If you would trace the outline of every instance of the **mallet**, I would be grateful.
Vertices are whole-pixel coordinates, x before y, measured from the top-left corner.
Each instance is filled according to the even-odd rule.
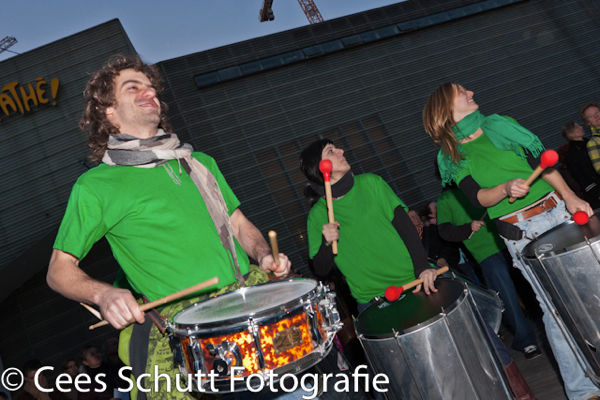
[[[333,166],[331,160],[320,160],[319,168],[322,173],[324,178],[324,182],[326,198],[326,202],[328,210],[328,217],[329,223],[335,222],[333,208],[331,187],[330,178]],[[333,254],[337,254],[337,241],[332,241],[332,248]]]
[[[400,287],[392,286],[388,287],[385,291],[385,298],[389,301],[396,301],[401,295],[404,291],[412,288],[418,285],[423,283],[423,279],[419,278]],[[436,274],[439,275],[448,271],[450,269],[446,266],[436,270]]]
[[[526,185],[530,186],[533,181],[542,173],[544,169],[551,167],[555,165],[559,158],[558,153],[555,151],[550,149],[543,152],[541,156],[541,160],[540,164],[532,173],[525,182]],[[509,202],[512,203],[517,199],[513,197],[509,197]]]
[[[572,219],[579,225],[584,225],[588,223],[589,221],[589,217],[587,213],[585,211],[579,210],[574,213]]]

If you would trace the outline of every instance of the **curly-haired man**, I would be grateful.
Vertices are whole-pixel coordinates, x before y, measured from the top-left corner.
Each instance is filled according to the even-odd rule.
[[[231,290],[243,284],[250,285],[267,281],[265,272],[272,272],[277,276],[288,275],[291,263],[285,255],[279,254],[280,264],[276,264],[270,249],[260,232],[240,211],[238,201],[212,158],[205,154],[192,151],[190,145],[180,143],[168,122],[166,104],[159,99],[162,88],[157,68],[143,63],[138,56],[113,56],[99,71],[92,74],[84,93],[86,108],[79,127],[88,133],[92,157],[103,162],[81,176],[74,185],[64,217],[56,239],[47,277],[50,286],[68,298],[98,306],[104,318],[115,328],[122,329],[121,339],[135,338],[137,348],[140,340],[148,341],[148,359],[136,367],[133,358],[139,358],[124,346],[120,346],[120,357],[138,372],[152,371],[156,364],[162,370],[173,370],[167,339],[145,317],[132,293],[140,294],[152,301],[217,275],[220,279],[219,286],[210,288],[202,295],[166,306],[160,313],[168,317],[190,304],[213,293]],[[78,266],[95,242],[104,236],[107,240],[126,277],[127,288],[113,286],[91,278]],[[161,390],[152,398],[168,398],[171,394]],[[258,262],[258,267],[250,265],[248,254]],[[154,382],[149,378],[146,385],[153,386]]]

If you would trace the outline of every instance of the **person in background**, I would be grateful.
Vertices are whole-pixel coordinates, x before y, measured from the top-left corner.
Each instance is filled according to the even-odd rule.
[[[68,373],[72,380],[71,384],[63,384],[62,386],[69,390],[65,394],[72,400],[77,400],[78,396],[78,391],[75,385],[75,379],[79,374],[79,367],[77,361],[73,358],[65,360],[62,364],[62,369],[63,373]]]
[[[533,328],[522,312],[514,284],[510,276],[509,267],[510,255],[506,253],[506,246],[499,236],[494,224],[487,215],[482,219],[483,212],[472,205],[456,185],[452,184],[445,188],[438,199],[438,229],[440,236],[446,240],[456,242],[463,242],[466,247],[481,267],[485,281],[488,287],[498,292],[504,303],[504,315],[514,334],[512,347],[516,350],[524,353],[526,359],[530,360],[541,356]]]
[[[597,174],[588,152],[588,146],[589,140],[584,137],[585,133],[583,127],[575,122],[570,122],[562,126],[561,132],[562,136],[569,141],[568,149],[564,155],[564,163],[570,175],[574,178],[583,194],[583,198],[589,203],[593,209],[600,208],[600,175]]]
[[[580,115],[583,122],[590,128],[592,135],[591,139],[588,141],[587,146],[588,153],[596,173],[600,174],[600,105],[596,102],[589,102],[582,106],[580,110]]]

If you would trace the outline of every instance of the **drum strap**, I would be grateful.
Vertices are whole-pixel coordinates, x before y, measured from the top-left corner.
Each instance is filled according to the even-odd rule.
[[[133,324],[133,327],[129,344],[129,363],[132,368],[132,373],[136,378],[146,372],[146,367],[148,356],[149,337],[153,322],[150,318],[146,317],[144,324]],[[146,400],[146,395],[143,391],[137,390],[137,395],[136,399],[130,399],[133,400]]]
[[[151,309],[146,312],[147,317],[155,324],[161,333],[164,333],[166,329],[167,323],[167,318],[163,317],[156,309]],[[148,303],[149,301],[144,295],[143,298],[144,303]]]

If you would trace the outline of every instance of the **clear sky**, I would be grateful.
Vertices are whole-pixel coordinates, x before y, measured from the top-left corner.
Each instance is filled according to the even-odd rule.
[[[309,24],[297,0],[273,0],[274,21],[259,23],[259,14],[263,0],[63,0],[4,0],[0,8],[0,40],[7,36],[14,36],[19,41],[9,50],[22,53],[71,35],[115,18],[119,19],[138,53],[147,61],[153,63],[253,38],[291,29]],[[314,0],[324,19],[331,19],[399,2],[397,0]],[[0,62],[15,55],[7,51],[0,54]]]

